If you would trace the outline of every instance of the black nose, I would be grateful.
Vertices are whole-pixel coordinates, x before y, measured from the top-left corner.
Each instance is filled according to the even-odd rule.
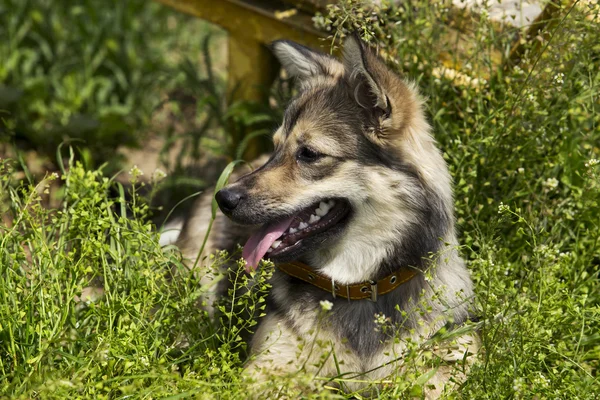
[[[222,189],[216,193],[215,198],[221,210],[225,213],[231,213],[240,203],[245,197],[244,193],[242,190],[231,188],[233,189]]]

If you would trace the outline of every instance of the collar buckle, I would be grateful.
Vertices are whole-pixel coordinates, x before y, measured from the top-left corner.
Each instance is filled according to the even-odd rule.
[[[333,277],[331,280],[331,292],[334,300],[335,298],[336,300],[336,287]]]
[[[378,296],[378,286],[377,282],[371,280],[369,283],[370,283],[371,287],[371,296],[370,300],[373,302],[377,302]]]

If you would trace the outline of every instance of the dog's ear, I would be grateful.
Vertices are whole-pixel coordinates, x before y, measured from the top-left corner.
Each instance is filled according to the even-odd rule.
[[[354,98],[358,105],[364,109],[371,122],[375,124],[380,123],[382,119],[390,118],[391,112],[391,105],[388,97],[378,78],[377,68],[381,68],[381,62],[369,47],[355,33],[347,38],[344,44],[343,57],[346,74]]]
[[[294,42],[286,40],[276,40],[271,45],[272,51],[289,75],[297,78],[304,79],[320,75],[333,76],[340,76],[343,72],[343,67],[341,63],[332,57],[322,53],[318,52]]]

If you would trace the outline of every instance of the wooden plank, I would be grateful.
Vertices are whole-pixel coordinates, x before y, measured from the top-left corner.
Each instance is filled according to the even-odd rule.
[[[323,47],[324,39],[327,35],[313,27],[311,15],[297,10],[287,14],[281,12],[291,8],[282,4],[277,7],[277,3],[260,0],[221,0],[217,1],[197,0],[157,0],[162,3],[178,10],[206,20],[222,27],[234,35],[266,44],[278,39],[288,39],[317,49]]]
[[[548,3],[542,12],[538,15],[533,23],[529,27],[525,35],[517,40],[511,49],[509,59],[507,65],[504,67],[511,67],[521,62],[527,48],[526,44],[534,40],[539,35],[546,31],[545,36],[549,36],[549,31],[556,26],[559,22],[562,11],[569,9],[573,4],[573,0],[556,0]],[[534,52],[540,47],[540,43],[538,40],[532,50]]]
[[[325,12],[328,5],[339,3],[339,0],[282,0],[283,2],[294,6],[300,9],[305,10],[313,15],[317,12]]]

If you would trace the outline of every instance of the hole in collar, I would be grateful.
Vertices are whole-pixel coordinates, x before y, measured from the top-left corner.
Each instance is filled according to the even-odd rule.
[[[364,286],[360,288],[360,291],[363,293],[367,293],[367,292],[369,289],[369,287],[365,286]]]
[[[308,279],[311,281],[314,281],[315,277],[314,275],[309,273],[308,275]]]
[[[397,275],[396,277],[395,275],[390,278],[390,283],[392,284],[396,283],[397,279]]]

